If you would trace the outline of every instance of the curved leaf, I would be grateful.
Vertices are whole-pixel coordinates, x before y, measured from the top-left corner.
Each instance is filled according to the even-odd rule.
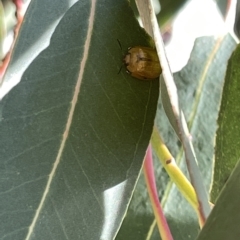
[[[127,2],[106,0],[90,1],[79,1],[66,12],[52,36],[50,44],[30,65],[25,72],[20,82],[0,103],[1,120],[0,125],[0,146],[1,196],[0,200],[1,220],[0,236],[9,239],[113,239],[121,223],[139,173],[152,130],[156,109],[159,85],[158,80],[149,82],[134,79],[123,71],[117,74],[122,62],[122,54],[117,42],[118,38],[125,48],[136,45],[148,45],[148,38],[144,31],[139,27]]]
[[[39,1],[35,0],[31,0],[31,2],[26,13],[19,33],[18,38],[15,43],[15,47],[13,51],[9,65],[2,82],[0,86],[0,101],[21,79],[22,75],[32,61],[36,58],[39,53],[49,45],[49,42],[53,32],[61,19],[73,4],[77,2],[77,0],[58,0],[57,3],[54,1],[43,0]]]
[[[239,200],[240,190],[239,186],[240,178],[240,164],[239,161],[229,179],[225,185],[222,192],[217,200],[216,204],[211,213],[206,223],[198,237],[197,240],[214,239],[222,240],[229,239],[238,239],[240,235],[240,229],[238,224],[240,221],[240,217],[238,209],[239,205]]]

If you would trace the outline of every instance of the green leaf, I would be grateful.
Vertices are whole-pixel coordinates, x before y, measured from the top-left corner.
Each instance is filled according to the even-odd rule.
[[[3,79],[0,90],[0,101],[12,88],[12,87],[19,83],[24,72],[41,51],[46,48],[49,44],[50,39],[56,27],[61,19],[70,8],[78,0],[62,0],[58,2],[56,8],[56,2],[52,1],[44,0],[39,1],[35,0],[31,0],[31,2],[26,13],[20,30],[18,36],[18,38],[15,43],[15,47],[12,54],[10,64],[8,65],[8,69]]]
[[[240,3],[238,0],[237,2],[235,15],[234,30],[234,31],[238,38],[240,38]]]
[[[197,239],[197,240],[214,239],[222,240],[229,239],[238,239],[240,235],[240,229],[238,224],[240,221],[240,215],[238,210],[239,204],[239,200],[240,190],[239,186],[240,180],[240,161],[238,163],[224,187],[217,200],[216,204],[211,213],[207,221]]]
[[[4,56],[4,50],[3,46],[4,40],[6,37],[7,33],[5,20],[4,9],[2,2],[1,0],[0,5],[0,56],[1,62]]]
[[[214,141],[216,129],[216,124],[221,97],[221,93],[228,59],[236,44],[230,36],[225,36],[224,38],[215,39],[212,37],[203,37],[196,40],[192,53],[187,66],[177,73],[173,75],[177,86],[181,105],[189,125],[198,162],[204,181],[206,188],[209,190],[211,184],[214,152]],[[190,205],[172,183],[168,183],[169,179],[157,160],[155,160],[155,170],[157,175],[160,198],[174,238],[178,240],[195,239],[199,230],[197,217]],[[157,227],[155,225],[154,218],[146,190],[143,176],[141,176],[133,196],[128,213],[118,234],[117,240],[125,239],[129,235],[133,239],[139,240],[148,238],[154,240],[160,238]],[[157,117],[157,124],[164,140],[173,155],[185,173],[186,173],[185,159],[181,150],[179,141],[166,116],[160,102]]]
[[[215,0],[218,7],[223,17],[224,18],[225,18],[227,13],[229,9],[230,4],[231,4],[229,0]]]
[[[153,5],[155,6],[159,6],[160,3],[160,12],[157,13],[157,17],[159,25],[161,26],[168,22],[169,20],[170,22],[177,13],[184,5],[188,0],[177,0],[179,1],[173,0],[153,0]],[[131,7],[132,7],[135,14],[138,18],[139,15],[135,1],[136,0],[130,0]]]
[[[160,0],[161,10],[159,14],[157,15],[158,21],[160,26],[168,22],[166,21],[171,21],[172,19],[177,13],[184,5],[188,0],[177,0],[179,1],[171,0]]]
[[[239,148],[240,142],[239,135],[240,137],[239,115],[240,111],[239,99],[240,77],[239,65],[240,57],[240,47],[239,44],[237,48],[233,53],[229,61],[225,79],[225,83],[223,91],[222,101],[218,121],[219,127],[217,132],[216,145],[216,155],[213,186],[211,194],[213,202],[215,201],[219,194],[223,186],[227,180],[240,157],[240,152]]]
[[[4,97],[0,104],[0,176],[1,196],[0,200],[1,220],[0,236],[8,239],[113,239],[120,225],[128,204],[139,173],[152,130],[156,111],[159,88],[159,81],[141,81],[134,79],[123,70],[118,75],[118,71],[122,64],[122,53],[116,39],[121,41],[124,51],[130,46],[143,45],[148,46],[149,38],[136,21],[127,1],[100,0],[96,1],[79,1],[65,13],[52,35],[50,45],[35,58],[23,74],[21,82]],[[35,11],[42,11],[37,9],[32,1],[25,20],[29,25]],[[23,42],[26,37],[21,34],[18,40]],[[15,72],[13,67],[8,72],[9,76]],[[22,49],[18,49],[19,55]]]

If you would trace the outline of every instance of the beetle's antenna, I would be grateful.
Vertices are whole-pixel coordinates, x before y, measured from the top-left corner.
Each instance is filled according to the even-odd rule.
[[[125,53],[123,51],[122,46],[119,39],[117,39],[118,44],[121,50],[123,58],[125,55]]]
[[[120,42],[119,39],[117,39],[119,46],[122,52],[122,47]]]

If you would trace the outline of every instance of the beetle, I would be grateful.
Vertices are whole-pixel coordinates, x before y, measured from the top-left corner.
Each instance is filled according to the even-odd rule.
[[[142,80],[146,80],[155,79],[159,77],[162,71],[157,53],[153,48],[147,47],[138,46],[134,47],[129,47],[128,52],[125,56],[123,60],[129,74],[134,77]]]

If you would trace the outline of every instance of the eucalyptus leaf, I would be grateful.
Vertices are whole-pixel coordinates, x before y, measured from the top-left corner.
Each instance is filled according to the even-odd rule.
[[[149,38],[136,21],[127,1],[98,0],[94,1],[83,0],[77,2],[64,13],[51,38],[50,45],[34,59],[24,73],[19,84],[8,93],[0,103],[0,173],[1,177],[0,184],[1,192],[0,205],[1,219],[0,235],[3,240],[24,239],[113,239],[120,226],[141,168],[152,130],[156,111],[159,88],[159,81],[141,81],[134,79],[123,70],[118,74],[123,58],[117,39],[121,41],[124,51],[130,46],[143,45],[148,46]],[[25,21],[31,24],[31,11],[38,11],[30,6]],[[18,41],[23,43],[26,36],[20,33]],[[32,31],[37,34],[38,29],[33,27]],[[20,56],[21,49],[14,49]]]
[[[235,15],[234,30],[234,31],[238,38],[240,38],[240,3],[238,0],[237,2]]]
[[[240,221],[240,215],[238,210],[239,206],[240,186],[240,162],[238,162],[231,175],[229,179],[225,185],[207,221],[197,239],[197,240],[214,239],[222,240],[229,239],[239,239],[240,233],[240,229],[238,224]]]
[[[225,83],[223,91],[222,101],[218,121],[219,127],[217,132],[216,143],[216,156],[214,172],[214,177],[213,186],[211,194],[212,200],[215,201],[237,162],[240,158],[240,137],[239,139],[240,133],[239,119],[240,107],[240,99],[239,97],[240,79],[239,63],[240,59],[240,44],[237,48],[233,53],[229,61],[225,79]]]
[[[157,15],[158,21],[160,26],[166,24],[167,22],[171,22],[173,19],[173,18],[184,5],[185,4],[189,1],[187,0],[177,0],[179,1],[171,0],[158,0],[160,1],[161,9],[160,13]]]
[[[227,13],[228,13],[229,7],[230,4],[228,0],[215,0],[218,7],[223,17],[224,18],[225,18]]]
[[[46,48],[49,44],[50,39],[56,27],[61,19],[73,4],[77,2],[77,0],[31,0],[28,9],[26,13],[17,38],[15,42],[15,46],[12,53],[11,59],[5,74],[0,85],[0,100],[17,84],[20,82],[23,73],[42,50]]]

